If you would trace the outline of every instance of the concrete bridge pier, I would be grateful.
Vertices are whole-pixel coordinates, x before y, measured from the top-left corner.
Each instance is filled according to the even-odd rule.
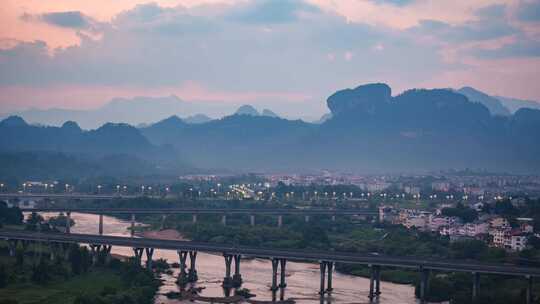
[[[474,272],[472,273],[473,277],[473,283],[472,294],[472,298],[473,302],[476,302],[478,297],[479,290],[480,284],[480,275],[478,272]]]
[[[319,294],[320,296],[324,296],[325,292],[325,286],[326,268],[327,264],[323,261],[320,261],[320,287]]]
[[[527,281],[526,294],[526,302],[527,304],[531,304],[533,299],[532,288],[533,290],[533,277],[531,276],[526,276]]]
[[[7,243],[8,243],[9,255],[14,258],[17,245],[17,241],[15,240],[8,240]]]
[[[375,273],[375,295],[377,298],[381,294],[380,285],[380,269],[382,268],[378,265],[374,267]]]
[[[227,225],[226,220],[227,222],[227,217],[226,215],[222,215],[222,217],[221,221],[223,226],[226,226]]]
[[[179,255],[180,265],[180,272],[179,277],[177,281],[181,287],[188,283],[188,277],[186,271],[186,262],[188,254],[188,251],[177,251],[178,255]]]
[[[103,214],[99,214],[99,230],[98,228],[99,235],[103,235]]]
[[[372,302],[375,297],[374,284],[376,278],[375,267],[374,265],[369,265],[370,269],[371,269],[370,282],[370,287],[368,297],[370,302]]]
[[[161,220],[161,222],[160,226],[161,230],[163,230],[165,226],[165,223],[167,215],[165,214],[163,214]]]
[[[225,288],[228,288],[233,287],[233,281],[231,275],[231,266],[233,258],[233,255],[228,254],[224,253],[223,256],[224,256],[226,269],[225,275],[222,286]]]
[[[326,262],[327,266],[327,274],[328,272],[327,279],[327,283],[326,292],[329,293],[333,291],[332,280],[334,264],[333,262]]]
[[[279,259],[274,258],[273,257],[271,261],[272,263],[272,283],[271,288],[270,288],[273,293],[273,299],[275,296],[275,292],[278,288],[277,283],[277,272],[279,263]]]
[[[427,270],[423,269],[423,267],[420,267],[421,276],[420,287],[420,300],[422,304],[427,302],[426,301],[425,298],[427,290],[428,283],[429,277],[428,273],[429,274]]]
[[[142,257],[144,252],[144,248],[133,248],[134,253],[135,257],[139,264],[141,263]]]
[[[196,269],[196,263],[197,251],[191,251],[189,252],[190,262],[190,266],[188,274],[188,281],[191,282],[196,282],[198,279],[198,277]]]
[[[232,283],[233,287],[240,287],[242,284],[242,279],[240,271],[241,254],[240,256],[239,254],[233,256],[235,265],[235,272],[232,278]]]
[[[54,261],[58,250],[58,247],[56,243],[49,243],[49,248],[50,258],[51,262]]]
[[[197,214],[193,214],[192,217],[192,223],[195,224],[197,223]]]
[[[135,215],[133,212],[131,215],[131,237],[134,237],[135,231]]]
[[[336,217],[337,216],[333,215],[332,214],[331,219],[334,223],[336,221]]]
[[[310,220],[310,216],[309,215],[305,215],[304,218],[304,219],[307,224]]]
[[[65,233],[70,234],[70,229],[71,217],[71,213],[72,212],[68,211],[66,213],[66,220]]]
[[[146,266],[147,269],[152,270],[152,259],[154,251],[154,248],[145,248],[146,256],[147,257]]]
[[[65,260],[67,260],[69,259],[70,247],[71,245],[67,243],[61,243],[60,248],[61,246],[61,251]]]
[[[279,288],[283,289],[287,286],[285,280],[286,270],[286,260],[284,259],[280,259],[280,281]]]
[[[255,226],[255,215],[250,215],[250,224],[251,226]]]
[[[281,228],[283,223],[283,217],[282,215],[278,215],[278,228]]]
[[[98,261],[98,256],[101,249],[101,245],[94,244],[90,244],[89,246],[91,250],[92,261],[92,265],[96,265]]]
[[[105,256],[105,263],[108,264],[110,263],[111,258],[111,254],[112,245],[103,245],[102,248],[103,253]]]

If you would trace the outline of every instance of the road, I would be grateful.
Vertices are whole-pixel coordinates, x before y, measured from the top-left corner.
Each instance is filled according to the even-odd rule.
[[[80,234],[42,233],[36,232],[0,230],[0,239],[9,240],[20,240],[67,243],[78,243],[108,245],[138,248],[149,248],[190,251],[198,251],[210,253],[217,253],[238,254],[263,258],[276,258],[303,261],[309,260],[314,261],[325,261],[352,264],[375,265],[408,268],[420,268],[447,271],[470,272],[519,276],[527,276],[536,277],[540,276],[540,268],[518,266],[502,264],[488,264],[476,262],[470,262],[439,259],[430,259],[410,257],[396,257],[377,255],[324,251],[318,251],[288,250],[217,244],[187,241],[163,240],[143,238],[137,238]]]
[[[22,212],[74,212],[100,214],[245,214],[254,215],[258,214],[275,215],[283,215],[287,214],[292,215],[351,215],[378,216],[378,212],[365,209],[291,209],[282,209],[284,208],[270,209],[220,208],[133,208],[22,208]]]

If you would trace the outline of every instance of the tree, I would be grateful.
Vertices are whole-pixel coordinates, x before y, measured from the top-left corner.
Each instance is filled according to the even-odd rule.
[[[17,225],[22,223],[24,218],[24,217],[21,210],[17,207],[13,207],[9,208],[8,207],[6,203],[2,201],[0,201],[0,224],[8,224]]]
[[[68,258],[71,265],[72,272],[77,275],[81,273],[83,265],[82,264],[82,260],[81,251],[78,245],[74,244],[70,246],[69,251],[69,256]]]
[[[44,259],[41,259],[38,264],[32,267],[32,273],[31,277],[32,281],[37,282],[35,283],[41,284],[45,283],[51,278],[49,265],[45,261]]]
[[[0,288],[4,288],[7,284],[7,274],[5,266],[2,263],[0,266]]]
[[[466,222],[471,222],[477,219],[478,215],[477,211],[471,208],[464,206],[461,202],[457,204],[455,208],[443,208],[441,213],[445,216],[454,217],[459,217],[463,222],[468,223]]]

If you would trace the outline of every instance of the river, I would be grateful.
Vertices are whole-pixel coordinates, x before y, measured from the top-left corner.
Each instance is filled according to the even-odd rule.
[[[319,284],[319,264],[287,262],[285,299],[293,299],[299,304],[320,302],[318,294]],[[199,279],[195,286],[204,287],[200,295],[214,297],[224,296],[224,292],[221,285],[225,270],[224,258],[218,255],[198,253],[196,265]],[[241,261],[242,288],[247,288],[256,295],[255,300],[272,300],[272,294],[270,290],[271,276],[271,262],[263,259],[250,259]],[[325,297],[324,303],[368,303],[369,279],[334,272],[333,281],[334,290],[331,295]],[[395,284],[381,281],[381,295],[377,303],[406,304],[418,303],[414,296],[414,287],[410,285]],[[72,233],[98,234],[98,216],[93,214],[73,213],[70,215],[76,224],[71,228]],[[189,301],[169,300],[164,294],[170,291],[178,291],[179,289],[175,282],[178,275],[179,269],[174,269],[174,275],[162,275],[163,283],[154,304],[198,303]],[[129,236],[131,232],[127,230],[131,223],[112,217],[104,216],[104,234],[118,236]],[[178,262],[179,258],[176,251],[156,249],[153,259],[165,258],[169,263]],[[112,246],[112,253],[117,255],[132,256],[133,252],[131,248]],[[58,214],[42,214],[46,218]]]

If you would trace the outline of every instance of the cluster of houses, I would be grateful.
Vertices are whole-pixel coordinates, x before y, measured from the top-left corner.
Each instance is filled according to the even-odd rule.
[[[379,209],[379,220],[402,225],[409,229],[416,229],[422,231],[428,231],[449,237],[451,241],[456,241],[470,239],[476,239],[485,241],[491,246],[505,249],[513,251],[520,251],[526,249],[528,238],[534,234],[533,223],[533,219],[529,218],[517,218],[517,227],[512,227],[507,219],[499,216],[489,215],[483,215],[473,222],[467,223],[463,223],[461,219],[457,217],[442,215],[440,208],[433,212],[411,209],[394,209],[393,207],[381,206]]]

